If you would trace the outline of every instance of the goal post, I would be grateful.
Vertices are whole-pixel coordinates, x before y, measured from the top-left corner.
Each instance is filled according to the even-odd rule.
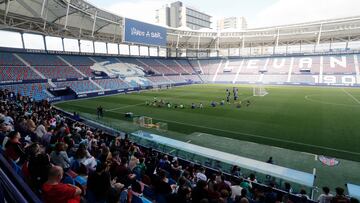
[[[133,119],[133,123],[136,125],[139,125],[141,127],[151,127],[152,125],[152,118],[150,117],[142,116],[140,117],[136,117]]]
[[[256,85],[258,86],[254,86],[253,89],[253,96],[264,96],[268,94],[267,90],[262,86],[264,85]]]

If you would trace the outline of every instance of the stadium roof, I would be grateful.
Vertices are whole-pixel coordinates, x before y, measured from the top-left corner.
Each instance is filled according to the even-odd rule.
[[[124,17],[119,16],[99,8],[83,0],[0,0],[0,29],[37,33],[45,35],[95,40],[100,41],[122,43],[123,23]],[[168,28],[168,48],[191,49],[213,49],[264,46],[277,46],[302,43],[304,44],[328,42],[342,42],[360,40],[360,16],[353,17],[287,25],[249,29],[238,31],[228,31],[220,32],[208,30],[204,31],[196,31],[180,29]]]

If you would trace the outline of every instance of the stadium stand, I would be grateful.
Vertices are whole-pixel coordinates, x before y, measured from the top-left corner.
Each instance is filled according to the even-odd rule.
[[[179,75],[176,76],[172,75],[170,76],[166,76],[167,79],[171,81],[171,82],[175,84],[178,83],[185,83],[186,81],[186,80],[183,76]]]
[[[359,65],[358,55],[354,54],[283,57],[265,57],[234,59],[211,59],[201,60],[130,58],[122,58],[114,57],[54,55],[21,53],[13,54],[6,52],[1,52],[0,71],[0,77],[3,85],[15,81],[37,80],[46,79],[52,79],[54,83],[48,85],[59,87],[69,86],[78,94],[86,92],[104,91],[98,86],[106,90],[114,90],[138,87],[145,87],[153,85],[176,84],[182,84],[194,82],[237,83],[293,84],[314,85],[319,84],[334,84],[343,85],[344,80],[348,84],[356,80],[356,75]],[[99,86],[89,80],[65,82],[65,80],[81,78],[85,76],[94,78],[98,76],[91,67],[97,63],[102,64],[104,72],[123,79],[104,79],[98,80]],[[20,85],[16,88],[17,84],[13,84],[11,89],[15,91],[21,90],[26,95],[34,95],[34,92],[43,92],[25,85]],[[43,93],[39,96],[35,96],[36,100],[52,95]],[[23,60],[32,67],[28,67],[20,61]],[[141,67],[145,72],[145,78],[143,73]],[[42,80],[36,83],[43,83]]]
[[[8,65],[6,66],[0,66],[0,80],[3,81],[9,81],[28,80],[40,79],[42,78],[28,67],[24,66],[12,66]]]
[[[46,78],[53,79],[62,79],[75,78],[79,78],[83,77],[82,75],[71,67],[67,66],[35,66],[35,69],[42,73]]]
[[[17,54],[26,61],[32,66],[66,66],[66,64],[55,55],[45,54],[38,54],[20,53],[22,54]]]
[[[185,79],[185,80],[189,81],[198,82],[202,82],[199,76],[197,75],[182,75]]]
[[[6,103],[8,108],[18,110],[11,112],[1,111],[0,116],[1,126],[0,133],[4,147],[1,151],[0,164],[11,166],[16,173],[11,175],[18,181],[24,181],[32,186],[32,191],[24,189],[23,195],[31,202],[39,202],[34,193],[38,195],[40,199],[49,202],[49,197],[53,201],[65,201],[80,202],[81,197],[89,202],[97,201],[126,203],[131,198],[139,198],[142,202],[197,203],[205,199],[209,202],[241,202],[239,200],[255,202],[274,202],[278,199],[285,199],[294,203],[313,202],[303,190],[297,193],[293,191],[289,192],[290,184],[286,182],[285,186],[271,184],[268,186],[257,183],[256,177],[253,173],[248,177],[244,177],[233,174],[225,174],[219,171],[192,163],[139,145],[129,140],[127,135],[114,137],[109,129],[101,129],[97,126],[90,126],[78,116],[54,109],[47,101],[35,102],[29,108],[26,104],[31,101],[31,97],[17,97],[7,90],[0,90],[1,105]],[[26,127],[22,128],[18,124],[28,112],[32,112],[32,116],[28,118]],[[49,184],[65,189],[63,193],[53,193]],[[336,189],[338,198],[348,201],[350,200],[342,193],[343,189]],[[10,117],[15,123],[4,123],[4,116]],[[57,179],[55,174],[62,174],[64,170],[64,178]],[[5,187],[12,187],[8,183]],[[7,195],[8,199],[15,199]],[[24,148],[25,141],[27,144]]]
[[[35,99],[36,100],[40,100],[48,98],[51,98],[52,96],[51,94],[47,92],[47,88],[50,86],[46,83],[30,83],[26,84],[16,84],[6,85],[0,86],[0,88],[8,89],[16,94],[18,94],[31,97]]]
[[[88,67],[93,65],[95,63],[90,59],[88,58],[90,57],[84,56],[77,56],[63,55],[62,58],[66,60],[68,62],[74,66],[88,66]]]
[[[173,82],[166,78],[162,76],[153,76],[151,77],[147,77],[154,85],[158,85],[169,84],[173,83]]]
[[[107,79],[103,80],[94,80],[94,82],[95,82],[100,85],[100,86],[106,90],[114,90],[125,89],[129,87],[125,82],[119,79]]]
[[[152,67],[138,59],[134,58],[121,58],[120,60],[125,63],[134,64],[138,66],[143,68],[144,70],[145,71],[149,73],[149,71],[154,73],[157,74],[161,74],[160,70],[158,71]]]
[[[80,81],[75,81],[57,82],[53,83],[58,87],[69,87],[77,93],[79,94],[83,93],[100,91],[100,89],[93,83],[89,80],[84,80]]]
[[[3,52],[1,52],[0,57],[0,66],[23,66],[26,64],[24,64],[17,58],[11,53]]]

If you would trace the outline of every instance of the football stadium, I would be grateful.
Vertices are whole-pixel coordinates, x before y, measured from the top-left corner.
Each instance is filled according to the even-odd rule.
[[[313,11],[305,9],[299,21],[291,21],[296,14],[291,8],[309,2],[294,0],[282,18],[256,19],[251,14],[264,7],[268,13],[278,5],[289,5],[289,1],[280,0],[228,1],[220,2],[141,0],[137,1],[85,0],[0,0],[0,202],[25,202],[155,203],[358,203],[360,198],[360,86],[360,17],[350,8],[360,7],[353,0],[341,1],[344,7],[339,7],[336,0],[327,1],[313,0],[314,5],[319,6],[319,16],[305,15]],[[242,14],[246,17],[218,17]],[[219,13],[211,13],[216,6]]]

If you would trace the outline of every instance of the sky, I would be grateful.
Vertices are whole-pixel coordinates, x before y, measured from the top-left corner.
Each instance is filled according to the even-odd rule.
[[[213,16],[213,23],[212,27],[215,28],[217,19],[223,17],[244,16],[247,20],[249,28],[272,26],[297,23],[353,16],[360,16],[360,0],[181,0],[186,6],[190,6],[208,14]],[[175,2],[168,0],[86,0],[100,8],[111,12],[118,15],[151,23],[155,23],[155,10],[168,3]]]

